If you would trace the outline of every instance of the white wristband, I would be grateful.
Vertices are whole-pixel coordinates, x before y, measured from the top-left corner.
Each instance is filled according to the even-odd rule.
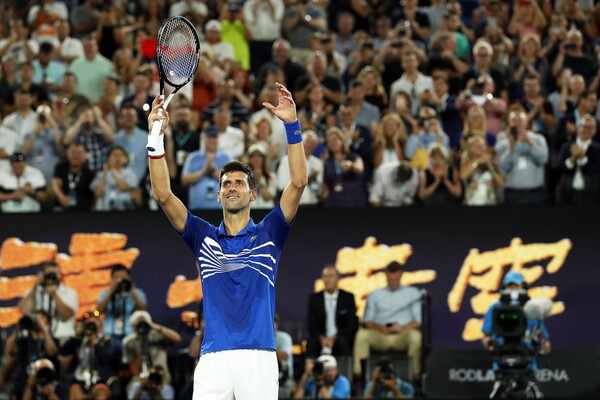
[[[148,151],[148,156],[151,158],[160,158],[164,156],[165,155],[164,144],[164,135],[160,135],[158,140],[154,148],[154,151]]]

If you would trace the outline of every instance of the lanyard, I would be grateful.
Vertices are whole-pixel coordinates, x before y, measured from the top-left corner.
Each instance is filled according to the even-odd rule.
[[[69,189],[70,190],[74,190],[78,184],[80,180],[82,174],[80,170],[77,174],[73,174],[70,172],[68,173]]]
[[[185,144],[191,135],[191,132],[189,131],[182,137],[184,138],[179,138],[178,135],[174,135],[176,141],[179,149],[182,149],[184,144]]]

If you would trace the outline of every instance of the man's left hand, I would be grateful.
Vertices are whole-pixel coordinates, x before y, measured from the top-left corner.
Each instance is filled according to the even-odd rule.
[[[268,109],[276,116],[281,119],[285,123],[291,123],[297,121],[296,106],[292,97],[292,94],[282,85],[276,82],[275,84],[278,90],[278,104],[279,105],[275,106],[267,102],[263,102],[262,105]]]

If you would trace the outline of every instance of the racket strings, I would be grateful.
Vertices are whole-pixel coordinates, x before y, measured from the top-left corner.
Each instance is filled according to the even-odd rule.
[[[177,86],[184,85],[195,71],[197,60],[197,44],[194,34],[186,23],[174,23],[166,25],[159,39],[159,48],[161,67],[166,79],[172,84]]]

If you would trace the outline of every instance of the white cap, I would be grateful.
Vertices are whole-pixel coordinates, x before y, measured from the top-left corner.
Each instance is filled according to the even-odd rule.
[[[150,315],[147,311],[143,310],[138,310],[134,312],[133,312],[129,320],[132,327],[134,327],[140,322],[144,321],[148,323],[148,324],[152,323],[152,319]]]
[[[213,19],[213,20],[208,21],[205,26],[205,32],[211,30],[216,30],[220,32],[221,32],[221,23],[217,20]]]
[[[337,368],[337,362],[334,356],[330,355],[322,355],[318,357],[317,361],[321,362],[323,364],[324,368],[328,368],[332,367],[333,368]]]

